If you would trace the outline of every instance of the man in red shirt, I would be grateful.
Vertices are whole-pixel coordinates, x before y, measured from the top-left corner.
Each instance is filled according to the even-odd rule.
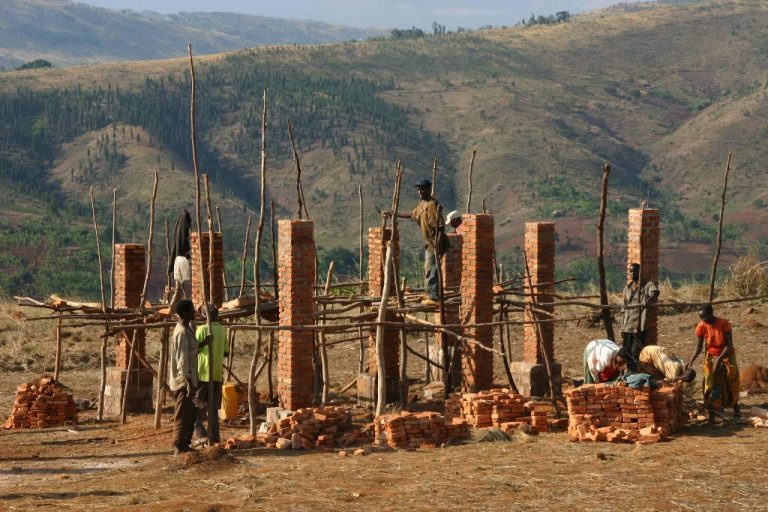
[[[720,411],[726,407],[733,407],[735,419],[741,416],[738,402],[740,389],[739,374],[733,342],[731,325],[726,319],[715,317],[711,304],[702,308],[699,314],[701,320],[696,327],[695,332],[697,339],[696,349],[686,368],[690,368],[705,347],[704,378],[703,384],[704,402],[710,413],[709,421],[714,422],[714,410]]]

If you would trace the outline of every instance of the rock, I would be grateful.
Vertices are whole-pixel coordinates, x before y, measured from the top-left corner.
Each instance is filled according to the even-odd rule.
[[[283,438],[279,438],[276,442],[276,448],[282,450],[286,450],[291,448],[293,444],[291,440]]]
[[[348,455],[347,451],[343,450],[341,450],[338,452],[338,456],[341,457],[346,457]]]
[[[367,455],[367,453],[365,449],[361,448],[357,449],[352,453],[356,456],[363,456]]]

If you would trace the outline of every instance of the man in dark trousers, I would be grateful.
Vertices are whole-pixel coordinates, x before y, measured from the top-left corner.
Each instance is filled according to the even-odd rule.
[[[190,451],[190,443],[192,439],[196,414],[196,408],[193,400],[197,389],[198,343],[192,323],[195,317],[195,311],[192,301],[185,299],[176,302],[175,309],[178,319],[171,341],[170,387],[174,395],[175,404],[174,413],[174,441],[175,455]]]
[[[628,370],[636,372],[640,353],[645,346],[646,336],[646,324],[648,307],[658,298],[660,291],[656,283],[650,280],[642,287],[640,283],[640,264],[632,263],[628,266],[627,275],[627,283],[622,293],[623,309],[623,318],[621,330],[622,336],[622,347],[629,356],[627,363]]]
[[[442,205],[431,195],[432,183],[428,180],[424,179],[415,184],[420,200],[414,209],[408,213],[398,213],[398,217],[413,220],[419,225],[422,233],[425,250],[424,255],[424,268],[426,293],[421,302],[428,305],[437,305],[439,298],[439,282],[437,262],[435,256],[442,256],[450,246],[445,233],[445,229]]]

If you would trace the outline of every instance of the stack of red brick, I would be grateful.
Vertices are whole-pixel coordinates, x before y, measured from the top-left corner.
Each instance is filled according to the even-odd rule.
[[[569,417],[568,431],[572,441],[640,442],[645,443],[658,442],[678,429],[680,421],[682,393],[680,384],[663,386],[655,391],[646,386],[642,389],[633,389],[620,382],[616,385],[597,384],[584,386],[566,391]]]
[[[77,423],[77,411],[72,395],[64,391],[62,387],[50,377],[45,377],[37,381],[22,384],[17,387],[17,392],[11,415],[3,427],[7,429],[36,428],[44,428],[64,425],[66,422]]]
[[[351,413],[348,408],[329,406],[328,407],[299,409],[291,416],[280,420],[268,428],[266,432],[261,432],[254,436],[242,436],[238,438],[229,438],[225,444],[225,448],[248,448],[258,446],[270,448],[315,449],[332,449],[337,441],[346,442],[356,434],[348,431],[351,426]]]
[[[469,438],[470,433],[468,424],[460,418],[447,419],[438,413],[432,412],[411,413],[404,411],[398,414],[385,415],[375,418],[374,427],[375,445],[387,445],[393,448],[404,449],[414,449],[435,448],[444,444],[449,441],[462,440]]]
[[[461,418],[474,428],[489,428],[494,427],[509,433],[524,425],[530,425],[535,433],[549,431],[550,416],[553,410],[552,404],[548,402],[530,402],[523,396],[504,388],[475,393],[451,394],[446,403],[446,415],[450,418]]]

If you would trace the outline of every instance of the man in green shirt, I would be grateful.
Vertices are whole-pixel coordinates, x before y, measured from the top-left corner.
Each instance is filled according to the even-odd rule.
[[[195,424],[195,437],[200,441],[207,437],[211,444],[220,442],[219,422],[218,413],[221,406],[222,398],[223,366],[224,360],[228,355],[228,349],[226,331],[224,327],[216,321],[218,314],[218,308],[213,304],[209,304],[211,327],[213,337],[209,337],[207,322],[196,329],[196,338],[198,342],[197,377],[199,383],[197,398],[207,404],[209,391],[209,384],[212,376],[213,386],[213,417],[208,418],[209,431],[206,431],[201,418],[201,414],[198,409]],[[214,354],[211,362],[210,353]]]

